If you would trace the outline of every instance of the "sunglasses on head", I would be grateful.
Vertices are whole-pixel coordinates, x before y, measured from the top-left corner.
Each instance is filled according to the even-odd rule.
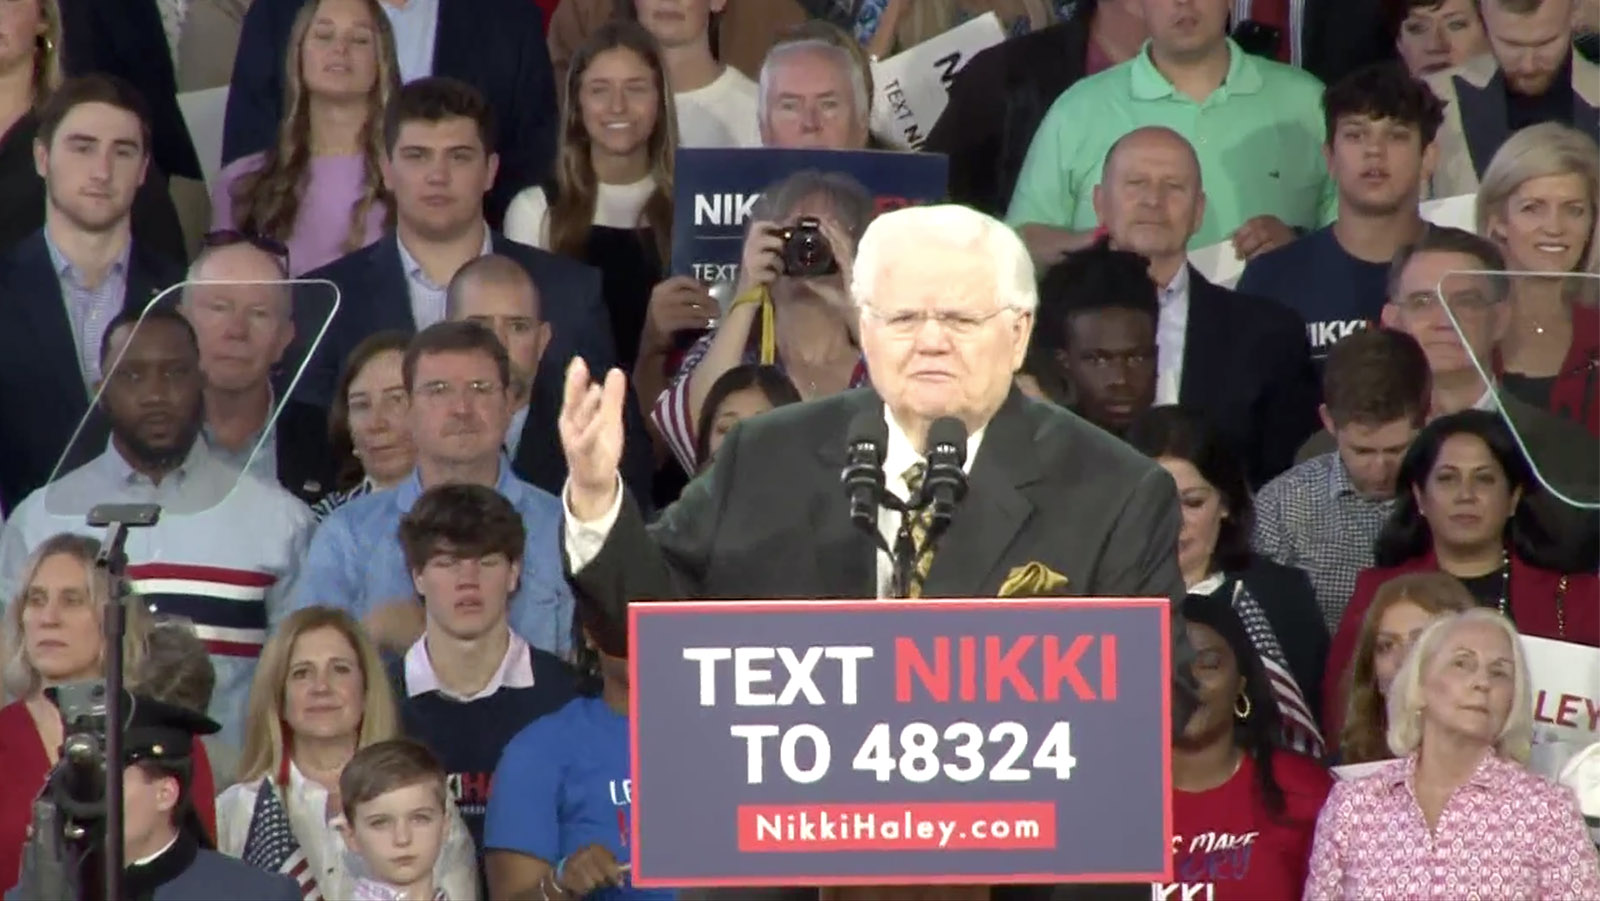
[[[243,244],[247,244],[280,260],[287,272],[289,268],[289,250],[284,243],[268,236],[231,229],[223,229],[209,232],[202,237],[202,247],[208,249],[218,249]]]

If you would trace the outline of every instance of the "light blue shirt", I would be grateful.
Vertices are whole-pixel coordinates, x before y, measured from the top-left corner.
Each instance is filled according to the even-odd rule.
[[[384,2],[380,4],[391,24],[402,82],[408,83],[432,74],[438,21],[439,0],[405,0],[403,7]]]
[[[319,604],[343,609],[359,619],[384,604],[409,599],[420,604],[398,537],[399,522],[424,492],[417,472],[397,487],[358,498],[334,510],[317,529],[288,607],[292,610]],[[553,496],[517,478],[503,458],[495,488],[520,512],[527,532],[521,578],[510,603],[509,620],[514,631],[533,646],[564,657],[570,651],[574,602],[564,574],[559,541],[562,518],[562,504]]]
[[[120,255],[111,265],[98,285],[89,288],[77,266],[60,252],[45,228],[44,238],[72,329],[73,336],[78,352],[80,369],[90,390],[102,377],[100,355],[102,341],[108,327],[124,307],[131,245],[125,245]]]
[[[396,242],[403,271],[406,277],[409,299],[416,329],[420,331],[447,318],[447,284],[441,285],[431,280],[422,266],[408,250],[403,239],[397,236]],[[493,253],[492,232],[485,224],[483,241],[480,251],[480,257]]]
[[[523,405],[513,414],[506,432],[504,445],[506,452],[514,460],[520,447],[520,441],[527,422],[529,411],[528,405]]]

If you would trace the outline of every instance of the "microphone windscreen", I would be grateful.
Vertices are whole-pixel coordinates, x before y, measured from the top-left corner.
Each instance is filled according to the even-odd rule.
[[[887,445],[887,425],[881,410],[868,408],[858,412],[850,422],[846,447],[855,447],[859,445],[868,444],[875,448],[877,457],[876,463],[881,466]]]
[[[926,454],[930,456],[936,447],[949,446],[955,450],[957,466],[965,464],[968,433],[965,425],[961,420],[954,417],[941,417],[932,423],[927,433]]]

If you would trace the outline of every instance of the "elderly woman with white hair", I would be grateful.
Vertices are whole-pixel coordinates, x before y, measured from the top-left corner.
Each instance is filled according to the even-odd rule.
[[[60,533],[43,541],[26,562],[20,592],[9,602],[0,635],[5,637],[3,670],[6,696],[19,699],[0,708],[0,773],[4,773],[4,790],[0,792],[0,887],[17,883],[26,831],[32,817],[32,803],[58,759],[65,732],[61,714],[45,690],[68,683],[97,681],[104,678],[104,613],[110,590],[104,574],[94,567],[101,543],[88,537]],[[140,603],[127,604],[123,667],[130,684],[141,670],[150,626],[148,617]],[[214,822],[213,779],[204,753],[193,757],[196,810],[209,830]]]
[[[1509,270],[1524,274],[1511,279],[1509,326],[1497,346],[1503,387],[1523,401],[1584,425],[1593,434],[1600,435],[1600,386],[1593,375],[1600,356],[1600,313],[1596,309],[1600,270],[1600,220],[1596,208],[1600,190],[1600,149],[1593,135],[1554,121],[1516,131],[1495,153],[1481,180],[1476,203],[1477,231],[1501,249]]]
[[[1475,609],[1434,621],[1423,633],[1397,675],[1389,693],[1388,743],[1399,758],[1368,777],[1336,784],[1319,818],[1305,891],[1305,899],[1390,898],[1438,899],[1476,897],[1532,899],[1600,899],[1600,858],[1589,841],[1572,793],[1525,769],[1532,737],[1532,697],[1521,643],[1511,622],[1493,610]]]

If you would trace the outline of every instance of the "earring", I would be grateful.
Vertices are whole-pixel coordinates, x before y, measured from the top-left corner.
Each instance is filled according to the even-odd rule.
[[[1236,717],[1240,720],[1244,720],[1248,719],[1252,711],[1252,703],[1248,695],[1241,691],[1234,704],[1234,712]],[[1243,705],[1242,710],[1240,706],[1241,701]]]

